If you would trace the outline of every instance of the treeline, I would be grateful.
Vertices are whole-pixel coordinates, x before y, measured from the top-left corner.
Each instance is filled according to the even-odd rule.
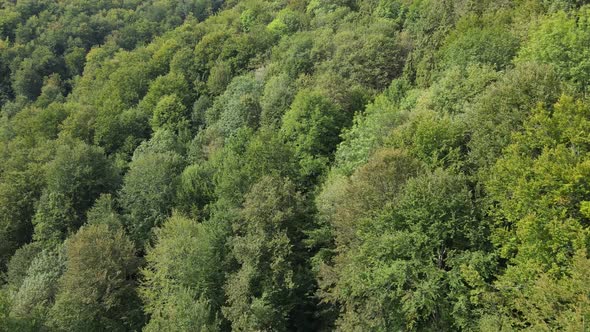
[[[590,325],[590,5],[578,0],[191,0],[175,1],[161,0],[0,0],[0,331],[554,331],[585,331]]]

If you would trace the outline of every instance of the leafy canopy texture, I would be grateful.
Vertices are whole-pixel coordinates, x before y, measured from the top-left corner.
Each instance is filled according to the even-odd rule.
[[[81,331],[345,331],[590,331],[590,3],[582,0],[107,0],[0,0],[0,331]]]
[[[59,285],[54,304],[51,310],[49,325],[58,330],[77,330],[98,331],[103,330],[122,331],[129,330],[141,325],[143,317],[137,305],[138,299],[134,286],[134,282],[130,277],[137,272],[138,262],[133,244],[124,233],[122,229],[110,230],[106,224],[86,225],[66,243],[67,263],[63,274],[58,281]]]

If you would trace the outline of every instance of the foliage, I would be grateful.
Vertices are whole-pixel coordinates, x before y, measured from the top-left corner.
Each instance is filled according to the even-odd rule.
[[[41,329],[46,326],[50,318],[50,311],[58,291],[58,281],[64,270],[65,258],[61,248],[45,250],[35,256],[29,265],[21,282],[9,285],[16,289],[13,298],[11,310],[11,315],[20,321],[25,322],[26,330],[32,331]]]
[[[589,5],[583,0],[247,0],[119,1],[61,0],[0,0],[0,331],[454,331],[583,331],[590,320],[589,287],[590,217]]]
[[[47,165],[47,185],[43,194],[40,199],[33,221],[35,228],[35,240],[47,242],[61,241],[70,233],[74,232],[84,223],[86,211],[91,207],[93,202],[102,193],[112,192],[118,184],[119,178],[118,172],[104,155],[103,150],[97,147],[88,145],[82,142],[75,141],[67,142],[58,146],[54,160]]]
[[[590,63],[588,60],[588,48],[585,46],[590,42],[590,38],[587,33],[590,20],[590,8],[586,7],[570,15],[562,11],[554,14],[544,20],[535,31],[531,32],[531,38],[528,44],[524,46],[519,57],[519,61],[535,61],[552,65],[560,76],[564,79],[572,83],[576,88],[586,92],[588,91],[588,80],[590,76]]]
[[[590,238],[586,226],[588,216],[584,214],[583,209],[590,186],[587,182],[588,162],[587,152],[589,147],[587,137],[590,115],[588,106],[565,95],[556,105],[552,114],[543,108],[538,108],[525,123],[525,131],[513,136],[512,143],[495,165],[487,183],[490,199],[498,205],[494,213],[494,232],[491,238],[499,249],[499,254],[511,263],[497,282],[502,295],[509,297],[506,305],[524,313],[513,318],[513,326],[521,326],[528,323],[545,325],[534,314],[550,317],[550,313],[526,312],[538,296],[539,284],[554,281],[561,284],[573,276],[573,264],[581,264],[574,268],[583,268]],[[514,294],[515,285],[520,285],[523,291],[531,296],[530,300]],[[567,328],[570,323],[556,322],[554,328]]]
[[[261,87],[254,77],[243,76],[235,78],[229,85],[222,96],[217,99],[212,107],[207,114],[207,123],[210,125],[217,124],[224,135],[228,136],[232,134],[241,127],[246,126],[254,129],[258,126],[260,114],[260,107],[259,100],[261,92]]]
[[[172,152],[149,152],[136,155],[130,164],[130,168],[124,179],[124,183],[120,193],[120,204],[124,212],[124,222],[131,238],[141,247],[150,240],[152,227],[159,225],[167,218],[171,211],[171,207],[175,194],[178,178],[182,165],[182,161],[178,155]]]
[[[495,17],[486,17],[479,19],[472,16],[467,16],[458,22],[455,31],[450,34],[441,50],[442,66],[456,65],[465,66],[475,63],[493,66],[497,70],[502,70],[509,66],[518,49],[519,41],[506,24],[502,24],[504,20],[501,14],[496,14]],[[495,23],[483,23],[482,20],[495,20]]]
[[[560,83],[553,70],[546,66],[533,63],[527,63],[508,72],[498,81],[491,85],[477,97],[473,106],[468,109],[471,132],[471,139],[468,145],[471,150],[471,159],[480,166],[490,166],[499,155],[504,147],[509,144],[510,137],[512,132],[521,130],[523,122],[532,109],[538,104],[552,105],[558,99],[560,92]]]
[[[40,171],[33,169],[30,170],[5,172],[0,185],[0,261],[3,267],[7,263],[11,255],[21,246],[30,241],[33,231],[33,225],[31,220],[35,212],[35,198],[40,195],[39,191],[41,190],[40,180]]]
[[[419,330],[435,330],[456,328],[470,321],[469,317],[461,317],[460,305],[470,305],[463,292],[457,281],[463,279],[461,268],[466,265],[485,276],[485,257],[476,250],[485,248],[484,231],[478,224],[477,216],[464,178],[445,171],[438,170],[404,181],[407,176],[404,168],[398,167],[396,177],[388,184],[384,184],[389,196],[381,198],[378,193],[385,192],[379,187],[369,186],[382,167],[374,161],[352,177],[350,185],[366,189],[362,205],[353,207],[346,194],[340,203],[349,207],[347,212],[335,212],[332,222],[336,231],[335,266],[325,266],[320,270],[327,298],[342,306],[342,313],[337,323],[342,329],[349,330],[363,329],[380,330],[400,329]],[[403,154],[388,155],[388,159],[400,166],[407,162]]]
[[[295,153],[300,160],[303,175],[307,177],[316,177],[321,173],[328,163],[328,158],[333,152],[339,140],[340,129],[345,126],[348,119],[345,113],[336,105],[319,93],[306,90],[302,90],[296,96],[289,111],[283,117],[281,130],[286,140],[292,144]]]
[[[141,324],[142,314],[138,299],[130,277],[137,272],[138,262],[133,244],[120,228],[116,230],[111,229],[105,224],[96,224],[83,227],[67,242],[66,247],[67,262],[65,270],[59,281],[59,288],[55,299],[55,303],[50,312],[50,325],[57,330],[85,330],[89,331],[104,330],[121,331],[134,329]]]
[[[223,238],[226,232],[222,226],[211,223],[200,223],[179,215],[174,215],[163,224],[156,232],[156,243],[148,252],[146,257],[147,267],[143,270],[144,280],[140,290],[146,306],[146,312],[152,316],[146,328],[149,331],[158,331],[162,329],[176,331],[196,330],[203,331],[216,331],[220,326],[219,310],[224,300],[217,291],[223,285],[224,277],[224,257]]]
[[[223,313],[231,323],[232,329],[237,331],[266,330],[284,331],[291,329],[303,329],[311,323],[305,317],[304,309],[309,299],[301,298],[307,293],[304,288],[309,286],[305,284],[305,260],[303,248],[297,244],[302,236],[302,231],[307,227],[303,199],[297,192],[292,182],[279,178],[263,177],[250,191],[246,196],[240,220],[233,226],[235,235],[233,240],[232,253],[239,265],[239,270],[229,276],[226,286],[228,297],[227,304],[223,309]]]

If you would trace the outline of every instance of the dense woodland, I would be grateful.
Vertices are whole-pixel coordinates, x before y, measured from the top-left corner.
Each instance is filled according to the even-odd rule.
[[[0,0],[0,331],[590,331],[590,6],[575,0]]]

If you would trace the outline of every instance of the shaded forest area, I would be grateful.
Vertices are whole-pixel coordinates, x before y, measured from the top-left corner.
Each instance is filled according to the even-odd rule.
[[[579,0],[61,0],[0,0],[0,331],[582,331],[590,329],[590,8]]]

